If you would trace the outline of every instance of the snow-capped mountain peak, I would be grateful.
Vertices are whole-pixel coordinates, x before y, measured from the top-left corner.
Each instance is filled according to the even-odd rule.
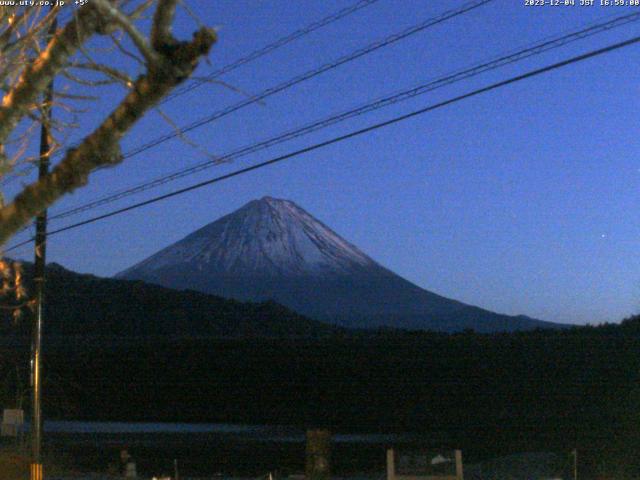
[[[335,273],[344,274],[377,264],[361,251],[338,235],[293,202],[267,196],[250,202],[234,212],[200,229],[121,274],[125,276],[131,271],[148,274],[155,270],[185,264],[200,271],[211,271],[219,274],[238,275],[299,275]]]
[[[189,289],[237,299],[255,301],[274,300],[311,318],[351,327],[371,328],[380,326],[451,331],[473,328],[479,331],[494,331],[548,327],[553,325],[532,319],[500,315],[447,298],[421,288],[381,266],[293,202],[269,197],[247,203],[239,209],[207,225],[118,275],[121,278],[146,281],[177,289]]]

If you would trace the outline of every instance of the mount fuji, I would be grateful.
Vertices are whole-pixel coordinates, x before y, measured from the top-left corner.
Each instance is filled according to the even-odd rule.
[[[207,225],[119,274],[117,278],[141,280],[176,289],[189,289],[236,299],[254,301],[273,300],[312,318],[347,327],[364,328],[377,328],[381,327],[444,331],[449,332],[471,329],[481,332],[528,330],[539,328],[560,328],[564,326],[523,316],[509,316],[495,313],[432,293],[404,279],[376,262],[321,222],[291,201],[266,197],[250,202],[239,209]]]

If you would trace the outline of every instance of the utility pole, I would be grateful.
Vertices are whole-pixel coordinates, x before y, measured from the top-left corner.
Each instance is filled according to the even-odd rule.
[[[44,316],[46,249],[47,212],[45,208],[36,218],[34,281],[36,303],[32,342],[31,374],[32,390],[32,407],[31,430],[32,454],[30,480],[44,480],[44,474],[41,456],[42,436],[42,354],[41,349],[42,331]],[[51,126],[54,89],[53,78],[47,88],[43,97],[39,165],[39,180],[48,174],[50,161],[50,151],[52,144]],[[57,19],[54,18],[48,30],[47,43],[51,40],[57,27]]]

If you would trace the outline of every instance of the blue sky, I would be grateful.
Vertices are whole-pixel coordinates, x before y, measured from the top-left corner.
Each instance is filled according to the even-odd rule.
[[[51,238],[48,259],[78,271],[110,276],[251,200],[267,195],[293,200],[385,266],[428,290],[494,311],[572,323],[600,323],[640,312],[639,132],[640,46],[634,46],[461,102],[393,126],[243,176]],[[527,7],[522,0],[498,0],[333,70],[190,133],[199,150],[176,139],[149,150],[115,168],[94,173],[88,186],[63,200],[52,213],[208,159],[200,150],[218,155],[388,94],[604,18],[632,12],[634,7]],[[254,94],[465,2],[449,0],[426,1],[382,0],[222,77],[233,88],[209,83],[161,107],[180,126],[244,99],[242,92]],[[274,40],[355,2],[226,0],[186,0],[201,22],[218,27],[220,40],[197,74],[202,76]],[[347,122],[82,215],[50,224],[55,228],[242,167],[470,91],[483,85],[639,34],[640,26],[634,23]],[[124,141],[125,152],[173,128],[153,112]],[[118,94],[108,90],[84,120],[76,139],[98,121]],[[187,36],[195,29],[192,18],[182,12],[177,22],[179,35]],[[18,253],[30,259],[29,248]]]

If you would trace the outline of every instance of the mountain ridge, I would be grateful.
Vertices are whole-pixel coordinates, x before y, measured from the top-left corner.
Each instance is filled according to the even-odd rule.
[[[281,305],[271,302],[241,302],[191,290],[178,291],[161,286],[138,281],[103,278],[88,274],[78,273],[52,262],[46,269],[46,318],[45,333],[49,336],[74,337],[109,337],[118,338],[187,336],[191,338],[199,336],[224,338],[315,337],[337,333],[340,329],[303,316]],[[10,309],[0,310],[0,336],[28,335],[31,327],[30,321],[12,322]],[[33,290],[33,263],[21,262],[28,292]]]
[[[347,271],[352,268],[378,265],[373,260],[350,243],[343,239],[324,224],[290,201],[267,197],[249,202],[239,209],[191,233],[178,242],[167,247],[123,272],[118,273],[116,277],[125,277],[132,271],[144,272],[147,265],[152,264],[155,270],[178,259],[191,264],[195,258],[201,263],[214,263],[215,267],[232,274],[260,274],[268,276],[272,274],[321,274],[323,263],[338,271]],[[258,232],[252,239],[237,234],[240,229]],[[277,245],[278,241],[289,240],[286,244]],[[288,234],[285,238],[279,234],[284,231]],[[299,226],[292,224],[291,219],[296,220]],[[211,238],[217,238],[215,244],[211,244]],[[270,248],[273,244],[281,250]]]
[[[210,223],[118,274],[115,278],[136,279],[178,289],[190,289],[245,301],[273,300],[314,319],[346,327],[363,328],[383,327],[448,331],[457,331],[470,328],[482,332],[526,330],[537,328],[562,328],[561,324],[541,321],[524,316],[511,316],[495,313],[448,298],[421,288],[384,267],[293,202],[267,196],[250,202],[215,221]]]

